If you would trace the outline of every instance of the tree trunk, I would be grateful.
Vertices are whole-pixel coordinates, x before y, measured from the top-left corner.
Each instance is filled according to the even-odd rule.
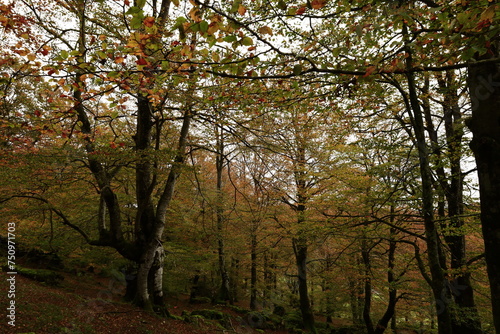
[[[473,135],[470,145],[475,157],[479,182],[479,189],[481,209],[481,219],[483,236],[485,247],[485,257],[489,279],[494,323],[497,333],[500,333],[500,226],[499,222],[500,212],[500,64],[496,63],[469,66],[468,75],[468,85],[472,108],[472,115],[467,125],[468,125]],[[498,43],[490,48],[493,57],[498,57]]]
[[[374,332],[376,334],[382,334],[387,328],[390,320],[394,318],[397,300],[397,290],[394,286],[397,280],[394,273],[395,263],[395,253],[397,245],[394,239],[397,230],[395,228],[391,228],[390,233],[390,237],[388,255],[388,265],[387,280],[389,287],[389,295],[387,307],[385,312],[381,319],[378,322]],[[393,223],[394,217],[394,206],[391,206],[391,223]]]
[[[164,260],[165,253],[163,246],[160,242],[155,251],[154,259],[150,271],[149,283],[148,283],[151,288],[150,294],[153,296],[153,304],[161,307],[165,306],[163,287]]]
[[[305,328],[313,333],[317,333],[314,324],[314,316],[312,310],[308,291],[307,268],[307,254],[308,248],[306,244],[304,239],[298,238],[293,240],[293,243],[296,260],[298,280],[299,304]]]
[[[412,51],[408,45],[405,48],[408,55],[406,58],[406,77],[407,77],[412,120],[419,157],[419,166],[422,185],[422,211],[424,223],[427,248],[428,261],[431,275],[431,286],[436,304],[438,325],[438,334],[448,334],[452,333],[451,320],[451,313],[448,305],[449,301],[449,294],[445,272],[445,268],[442,267],[443,263],[443,254],[437,227],[434,218],[434,207],[432,174],[430,166],[429,154],[426,142],[423,116],[417,94],[413,68]],[[408,28],[404,24],[403,31],[403,36],[408,44]]]
[[[463,175],[461,167],[463,130],[461,124],[461,114],[458,102],[459,98],[457,94],[457,84],[452,72],[448,71],[444,77],[437,76],[440,89],[444,91],[443,110],[443,117],[445,128],[446,145],[450,171],[448,177],[442,162],[443,154],[441,150],[441,144],[438,139],[438,132],[434,126],[431,113],[431,108],[426,97],[424,101],[424,112],[427,124],[426,128],[433,147],[432,151],[435,156],[435,167],[438,183],[436,187],[440,192],[440,200],[438,208],[439,215],[443,218],[448,217],[446,228],[452,231],[443,237],[449,246],[451,259],[450,264],[452,271],[463,273],[454,279],[451,290],[453,301],[456,307],[452,309],[452,322],[453,332],[457,334],[465,333],[476,334],[482,333],[479,317],[474,300],[473,290],[470,280],[470,274],[466,266],[466,241],[462,228],[464,224],[462,216],[464,212],[463,197]],[[423,92],[428,97],[429,80],[426,76],[426,82]],[[448,210],[447,216],[445,212],[445,206]],[[446,199],[447,207],[443,200]]]
[[[370,313],[371,311],[372,291],[371,274],[371,270],[370,251],[366,239],[363,238],[361,245],[361,257],[363,262],[364,268],[364,275],[363,279],[364,283],[364,305],[362,314],[366,329],[368,334],[374,334],[374,328]]]
[[[251,235],[251,266],[250,297],[250,310],[256,310],[257,306],[257,239],[256,232],[253,228]]]
[[[224,136],[222,127],[218,123],[216,126],[216,151],[217,149],[216,158],[216,188],[217,192],[216,215],[217,242],[218,246],[218,258],[221,284],[218,296],[219,301],[228,301],[232,304],[233,302],[230,287],[230,280],[226,265],[226,258],[224,242],[224,234],[223,230],[225,217],[224,216],[224,199],[222,186],[224,185],[222,179],[224,164],[224,143],[223,136]]]

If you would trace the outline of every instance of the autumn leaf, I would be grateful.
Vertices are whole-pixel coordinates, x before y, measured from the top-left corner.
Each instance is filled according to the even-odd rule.
[[[155,18],[153,17],[146,17],[143,22],[146,27],[151,27],[153,26],[155,22]]]
[[[259,34],[264,35],[266,35],[267,34],[272,36],[273,34],[273,32],[271,28],[267,26],[263,26],[258,29]]]
[[[370,66],[366,68],[366,72],[363,76],[363,77],[367,77],[375,72],[376,68],[376,66]]]
[[[189,15],[192,20],[193,21],[198,23],[198,22],[202,21],[200,9],[198,7],[194,7],[190,10]]]
[[[139,58],[136,62],[137,65],[146,65],[148,64],[147,60],[146,60],[143,58]]]
[[[245,15],[246,11],[246,9],[241,3],[238,8],[238,12],[241,16]]]
[[[306,9],[306,6],[304,6],[300,7],[296,12],[296,15],[303,15],[301,14],[305,13]]]
[[[313,9],[320,9],[326,6],[327,0],[313,0],[311,3],[312,10]]]

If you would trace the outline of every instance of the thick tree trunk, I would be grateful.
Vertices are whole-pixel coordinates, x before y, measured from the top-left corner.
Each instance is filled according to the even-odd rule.
[[[150,294],[153,296],[153,304],[159,306],[163,307],[165,305],[163,287],[164,260],[165,253],[163,246],[160,242],[155,251],[154,259],[150,270],[149,277],[149,282],[148,284],[151,288]]]
[[[478,176],[481,207],[481,219],[483,236],[485,247],[485,257],[490,286],[493,317],[494,323],[497,333],[500,333],[500,228],[499,220],[500,214],[500,64],[496,63],[470,66],[468,74],[468,84],[472,107],[472,115],[468,123],[473,135],[470,146],[475,156]],[[498,49],[492,47],[491,52],[498,58]]]
[[[313,333],[317,333],[314,324],[314,317],[311,306],[308,290],[307,267],[307,258],[308,248],[306,244],[304,239],[299,238],[293,240],[294,251],[295,253],[297,270],[298,280],[299,305],[303,320],[305,329],[309,330]]]

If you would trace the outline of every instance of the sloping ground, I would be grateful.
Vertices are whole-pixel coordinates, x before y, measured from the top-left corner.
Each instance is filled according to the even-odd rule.
[[[20,275],[16,275],[15,306],[16,304],[15,327],[9,326],[7,317],[3,316],[0,324],[0,333],[21,333],[52,334],[66,333],[99,334],[199,334],[203,333],[212,334],[226,332],[248,334],[263,332],[250,328],[243,318],[231,309],[224,306],[202,305],[190,305],[184,300],[173,300],[169,303],[172,315],[181,315],[183,311],[190,312],[194,310],[207,309],[219,310],[229,315],[225,321],[226,330],[220,325],[220,321],[204,319],[194,316],[190,324],[182,320],[161,318],[121,301],[125,286],[119,277],[103,278],[97,275],[87,274],[80,276],[64,273],[60,273],[65,278],[57,288]],[[10,299],[7,295],[6,272],[2,276],[3,287],[0,300],[4,316]],[[287,332],[285,331],[271,331],[276,334]]]
[[[126,303],[120,302],[121,285],[117,279],[111,278],[105,279],[94,276],[80,277],[64,274],[64,280],[59,287],[52,287],[20,275],[16,275],[16,311],[15,328],[7,324],[8,318],[3,315],[0,327],[0,333],[31,333],[42,334],[71,333],[122,334],[190,333],[194,334],[203,333],[217,333],[215,324],[208,322],[196,325],[188,324],[180,320],[161,318],[143,311]],[[5,288],[0,298],[4,315],[8,301],[7,292]],[[6,283],[5,272],[2,281]]]

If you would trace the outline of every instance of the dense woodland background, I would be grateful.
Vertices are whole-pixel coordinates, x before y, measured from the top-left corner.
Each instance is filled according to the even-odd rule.
[[[494,0],[458,1],[309,0],[305,1],[247,0],[221,1],[140,0],[26,0],[0,3],[0,144],[2,224],[16,222],[16,241],[23,247],[62,260],[66,271],[121,274],[128,284],[124,297],[139,307],[170,318],[169,299],[187,295],[192,303],[235,304],[258,312],[258,320],[271,315],[296,320],[287,322],[289,331],[329,332],[322,323],[346,318],[353,332],[374,334],[402,327],[441,333],[494,333],[500,330],[500,143],[499,4]]]

